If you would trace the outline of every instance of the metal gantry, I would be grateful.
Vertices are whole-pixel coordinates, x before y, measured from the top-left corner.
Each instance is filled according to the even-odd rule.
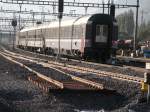
[[[19,19],[17,19],[19,22],[19,30],[21,25],[21,20],[25,22],[26,23],[35,23],[35,21],[39,21],[43,20],[45,22],[50,22],[50,20],[42,19],[35,19],[35,15],[40,15],[44,17],[47,15],[57,16],[60,14],[56,13],[56,8],[58,5],[58,0],[54,1],[42,0],[0,0],[1,3],[14,4],[19,4],[20,11],[14,10],[3,10],[1,7],[0,12],[3,13],[12,13],[19,14]],[[79,8],[83,7],[85,10],[85,14],[76,14],[75,11],[71,11],[70,13],[63,13],[63,16],[67,16],[74,17],[82,16],[86,14],[87,14],[88,7],[89,8],[102,8],[102,10],[104,14],[106,8],[108,12],[109,15],[110,11],[109,10],[111,5],[110,0],[108,0],[108,3],[103,3],[105,2],[99,3],[90,3],[76,2],[75,0],[71,2],[68,2],[64,1],[64,7],[79,7]],[[26,5],[24,4],[28,5],[32,5],[47,6],[52,6],[53,10],[52,12],[46,12],[42,11],[42,12],[33,11],[29,11],[23,10],[21,9],[22,5]],[[134,45],[134,49],[136,45],[136,41],[138,29],[137,27],[138,25],[138,12],[139,4],[139,0],[137,0],[137,4],[130,4],[132,5],[127,4],[127,0],[125,5],[123,4],[115,4],[115,7],[118,8],[126,8],[135,7],[137,9],[136,12],[136,26],[135,30]],[[22,18],[21,19],[20,14],[31,14],[32,16],[32,18],[31,19],[27,18]],[[0,18],[0,21],[5,21],[9,22],[13,19],[11,18]]]
[[[0,2],[4,3],[15,4],[23,4],[38,5],[45,5],[54,6],[58,6],[58,2],[56,1],[41,1],[31,0],[33,1],[29,0],[0,0]],[[107,8],[109,7],[107,6],[111,4],[107,4],[93,3],[88,3],[74,2],[64,2],[64,6],[79,7],[87,7],[100,8],[104,8],[102,7]],[[129,5],[125,4],[127,5],[119,4],[115,4],[116,8],[125,8],[132,7],[136,7],[136,5]]]
[[[13,18],[5,17],[0,17],[0,21],[3,22],[11,22]],[[32,23],[33,21],[32,19],[28,18],[21,18],[21,19],[23,22]],[[48,19],[46,19],[42,22],[46,23],[50,23],[52,21]],[[36,21],[41,21],[41,19],[39,19],[35,18],[34,21],[35,21],[38,22]]]
[[[11,32],[9,31],[13,32],[13,28],[11,24],[13,18],[5,17],[0,17],[0,29],[3,33],[3,31],[6,32]],[[31,19],[27,18],[21,18],[21,21],[22,23],[20,27],[18,25],[16,29],[17,30],[21,30],[19,29],[25,27],[25,26],[33,23],[33,21],[35,24],[35,21],[40,21],[40,19],[34,19],[34,21]],[[48,23],[52,21],[46,19],[45,18],[44,23]]]
[[[1,7],[0,12],[3,13],[16,13],[20,14],[18,13],[23,14],[28,14],[33,15],[33,13],[36,15],[45,15],[58,16],[58,13],[55,13],[51,12],[53,13],[49,12],[44,12],[30,11],[32,10],[28,11],[26,10],[19,11],[15,10],[11,10],[3,9]],[[77,17],[85,15],[83,14],[79,14],[73,13],[69,12],[71,13],[63,13],[63,16],[72,17]]]

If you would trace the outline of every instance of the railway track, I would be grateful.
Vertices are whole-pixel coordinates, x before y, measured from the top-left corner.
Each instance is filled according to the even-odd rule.
[[[143,71],[141,72],[146,72],[146,70],[145,69],[140,67],[130,66],[122,64],[118,65],[104,64],[94,62],[86,61],[71,59],[68,60],[72,62],[73,62],[77,64],[86,64],[92,66],[90,67],[95,66],[100,66],[110,68],[115,67],[120,69],[125,68],[131,68],[129,69],[134,70],[138,72],[139,72]],[[49,55],[47,55],[38,53],[32,52],[17,48],[14,48],[18,51],[21,52],[25,52],[26,53],[35,55],[37,57],[42,56],[40,57],[48,58],[50,60],[55,60],[53,59],[57,57]],[[67,60],[69,59],[67,58],[62,57],[61,60],[62,62],[61,63],[67,62],[65,61]]]
[[[63,90],[65,89],[82,90],[103,90],[104,88],[105,87],[101,84],[97,83],[96,82],[85,79],[75,76],[74,76],[70,74],[66,74],[65,72],[55,69],[57,68],[50,67],[54,70],[56,70],[56,71],[61,73],[62,76],[62,73],[64,78],[65,76],[67,80],[57,80],[57,78],[55,79],[48,76],[39,72],[38,72],[30,67],[29,67],[20,60],[22,60],[33,62],[34,64],[38,62],[37,61],[25,58],[12,53],[11,54],[3,52],[0,52],[1,55],[7,59],[27,69],[31,72],[34,73],[28,77],[28,80],[32,81],[34,83],[40,87],[47,91],[49,91],[49,89],[59,89]],[[60,74],[59,77],[61,77]]]
[[[115,66],[117,65],[102,64],[93,62],[81,61],[82,60],[69,59],[71,62],[71,66],[73,61],[75,64],[86,64],[90,66],[91,69],[93,66],[101,66],[102,67],[113,68],[111,67],[115,68],[113,67],[120,69],[125,68],[129,68],[129,69],[137,72],[141,72],[145,73],[146,71],[144,68],[132,66],[130,64],[130,66],[122,64],[120,65]],[[37,53],[32,52],[23,50],[18,48],[14,48],[18,51],[24,52],[29,54],[33,54],[38,57],[39,56],[50,59],[50,60],[54,60],[55,57],[53,56],[43,54]],[[67,58],[61,58],[62,60],[61,64],[62,63],[66,62]],[[69,64],[70,66],[70,63]]]
[[[102,77],[100,76],[108,77],[116,79],[128,81],[136,83],[141,83],[144,79],[140,77],[132,76],[121,74],[109,72],[93,69],[94,68],[84,67],[71,65],[64,63],[60,63],[52,61],[50,61],[43,59],[35,58],[27,56],[23,56],[23,55],[11,52],[7,50],[4,51],[7,52],[7,53],[12,55],[16,57],[19,57],[25,59],[29,61],[31,61],[35,60],[35,63],[41,64],[42,66],[56,69],[59,71],[64,73],[65,75],[66,71],[76,72],[78,75],[78,73],[82,73],[86,74],[86,73],[90,74],[88,73],[95,74],[97,76]],[[69,76],[74,77],[74,75],[68,74]]]

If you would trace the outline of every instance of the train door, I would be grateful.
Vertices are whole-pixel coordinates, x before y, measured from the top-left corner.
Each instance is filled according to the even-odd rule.
[[[110,48],[108,46],[109,37],[108,39],[109,35],[109,30],[108,25],[104,25],[98,24],[96,25],[96,29],[95,34],[96,32],[95,39],[95,43],[94,41],[95,45],[94,44],[95,48],[95,51],[96,49],[95,56],[96,57],[98,61],[103,63],[104,61],[105,63],[107,58],[108,60],[110,52]]]
[[[96,33],[95,42],[98,43],[107,43],[108,39],[108,25],[98,25],[100,24],[96,25]]]

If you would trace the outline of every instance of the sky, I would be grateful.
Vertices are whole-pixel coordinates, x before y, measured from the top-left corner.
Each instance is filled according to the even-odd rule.
[[[140,4],[139,17],[139,23],[141,23],[142,14],[142,10],[143,12],[143,17],[142,21],[143,20],[147,21],[150,20],[150,8],[149,3],[150,5],[150,0],[140,0]],[[53,7],[51,6],[42,6],[26,5],[22,5],[22,10],[34,11],[38,11],[42,12],[40,11],[49,12],[53,12]],[[70,13],[71,10],[75,10],[75,13],[78,14],[85,14],[85,8],[71,7],[64,7],[64,12],[66,13]],[[13,4],[0,3],[0,7],[5,10],[7,9],[12,10],[18,10],[19,12],[19,5]],[[69,2],[73,2],[73,1],[77,2],[92,3],[100,3],[105,2],[103,3],[108,3],[108,0],[65,0],[63,1]],[[117,4],[126,4],[130,5],[128,4],[136,5],[137,0],[114,0],[114,3]],[[102,9],[94,8],[88,8],[87,13],[90,14],[98,13],[102,13]],[[124,12],[125,11],[127,11],[131,9],[132,8],[128,8],[126,9],[116,9],[116,15],[117,15]],[[1,17],[6,17],[13,18],[13,14],[11,14],[1,13]],[[25,15],[21,14],[21,18],[32,18],[32,15]],[[51,19],[56,19],[58,18],[50,15],[45,17],[46,18],[50,20]],[[35,16],[35,18],[39,18],[39,19],[43,17],[43,16],[38,15],[40,16]],[[69,17],[64,17],[64,19],[72,19]],[[132,9],[135,13],[135,8],[133,8]],[[57,1],[59,0],[50,0],[52,1]],[[49,0],[44,0],[45,1],[51,1]],[[57,11],[57,6],[56,8],[56,13]],[[17,17],[20,15],[16,15]],[[42,0],[38,0],[41,1],[44,1]],[[37,0],[35,0],[35,1],[39,1]]]

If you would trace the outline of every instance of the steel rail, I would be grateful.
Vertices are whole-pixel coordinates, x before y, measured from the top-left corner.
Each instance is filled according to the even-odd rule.
[[[109,77],[121,80],[129,81],[137,83],[139,83],[143,82],[144,78],[143,78],[132,76],[122,74],[109,72],[98,70],[93,69],[89,68],[75,66],[69,65],[65,65],[65,68],[63,65],[52,62],[49,61],[50,64],[51,62],[51,66],[55,66],[56,67],[57,66],[58,68],[58,66],[64,69],[65,69],[76,72],[83,73],[89,73],[94,74],[98,76],[102,76]]]
[[[53,64],[49,65],[51,64],[42,63],[38,63],[40,64],[44,66],[44,67],[48,67],[56,70],[71,77],[72,79],[78,81],[82,83],[84,83],[99,89],[104,89],[103,85],[89,80],[78,77],[65,72],[61,70],[56,66],[53,66]]]
[[[7,54],[5,54],[0,51],[0,55],[4,57],[4,58],[17,64],[24,68],[25,68],[31,72],[35,74],[39,77],[51,83],[52,83],[62,89],[64,88],[63,85],[64,84],[60,82],[51,78],[39,73],[40,72],[38,72],[34,70],[19,62],[12,59],[11,57],[7,56],[5,55]]]
[[[121,80],[129,81],[137,83],[139,83],[143,82],[144,78],[143,78],[132,76],[121,74],[109,72],[98,70],[93,69],[89,68],[82,67],[70,65],[65,65],[61,63],[50,61],[47,62],[49,63],[41,62],[37,62],[40,64],[46,67],[51,67],[56,68],[60,67],[60,68],[71,71],[82,73],[87,73],[96,74],[94,75],[109,77]],[[29,60],[32,59],[31,61],[35,60],[33,59],[37,59],[39,58],[35,58],[29,57],[27,55],[27,57]],[[10,53],[9,51],[5,50],[6,51]],[[18,54],[21,56],[23,55]],[[16,54],[15,52],[14,54]],[[42,59],[41,61],[43,61]]]
[[[70,76],[72,79],[73,80],[77,81],[81,83],[86,84],[90,86],[101,90],[104,89],[103,85],[89,80],[85,79],[75,76],[72,75],[64,72],[56,68],[56,66],[54,67],[55,66],[51,66],[48,64],[43,63],[33,60],[29,59],[19,56],[18,57],[15,53],[11,53],[11,55],[4,53],[3,54],[5,55],[20,59],[27,60],[35,63],[40,64],[44,67],[48,67],[57,71],[63,74]],[[43,74],[42,77],[41,74],[38,74],[38,76],[40,76],[42,78],[44,78]],[[35,73],[37,73],[36,71]]]

